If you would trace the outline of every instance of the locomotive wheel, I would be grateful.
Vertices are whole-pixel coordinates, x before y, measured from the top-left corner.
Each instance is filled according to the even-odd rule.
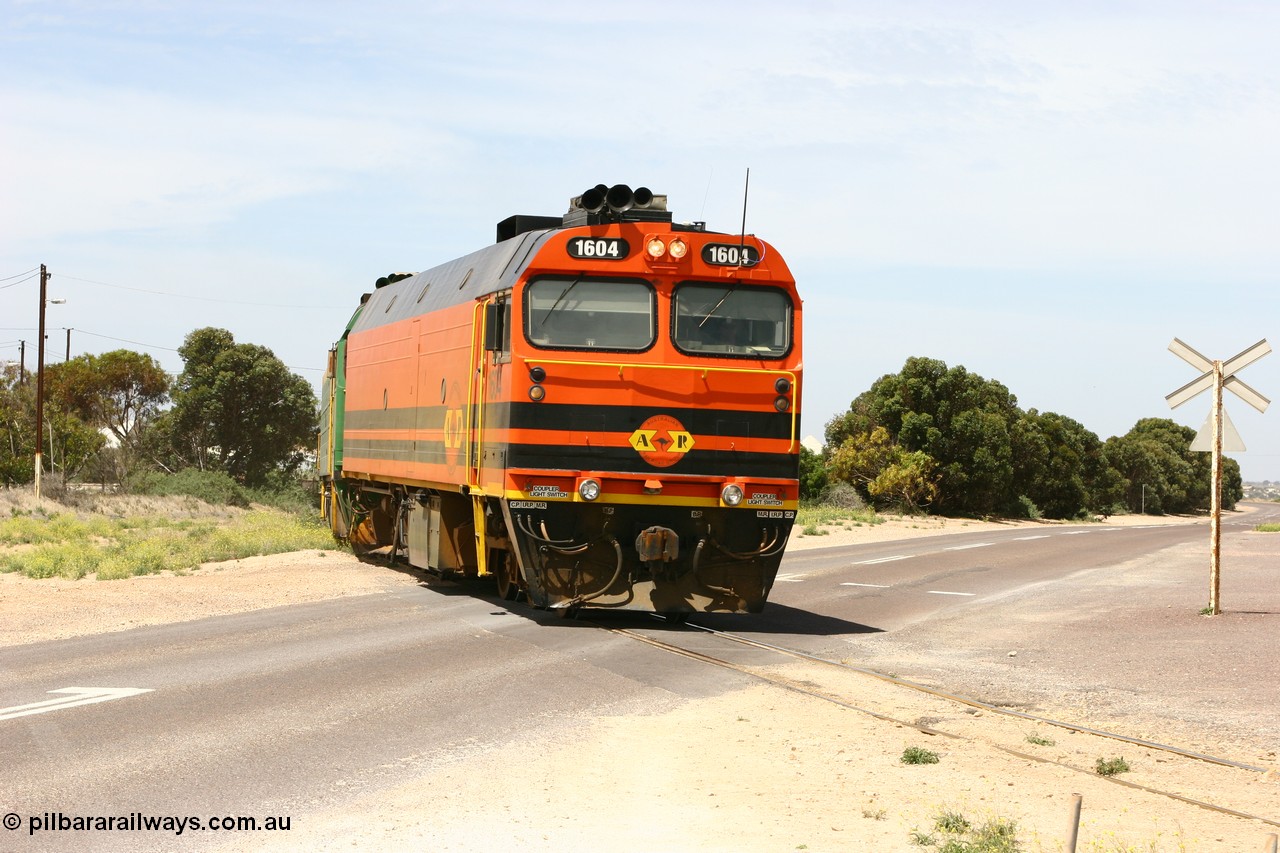
[[[504,551],[493,551],[491,558],[496,560],[494,574],[496,578],[498,594],[503,599],[507,601],[516,601],[520,594],[520,586],[517,574],[518,571],[510,554]]]

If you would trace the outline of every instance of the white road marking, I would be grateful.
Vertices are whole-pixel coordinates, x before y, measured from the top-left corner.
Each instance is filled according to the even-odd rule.
[[[880,558],[853,563],[852,565],[870,565],[907,559],[912,555],[896,555],[887,557]]]
[[[976,595],[975,593],[965,592],[940,591],[936,590],[930,590],[929,593],[933,594],[959,596],[971,597]]]
[[[1035,535],[1020,537],[1015,538],[1013,541],[1029,541],[1047,538],[1049,538],[1049,534],[1041,534],[1039,535]]]
[[[1085,535],[1095,532],[1091,530],[1078,530],[1076,531],[1065,531],[1060,535]]]
[[[801,574],[780,574],[775,577],[775,582],[802,582],[805,577]]]
[[[943,549],[947,551],[955,551],[986,547],[991,547],[994,543],[977,543],[973,544],[952,547]]]
[[[6,708],[0,708],[0,721],[9,719],[61,710],[73,707],[125,698],[153,691],[149,689],[139,688],[101,688],[69,687],[47,692],[52,693],[72,694],[65,697]]]
[[[839,585],[846,586],[864,587],[875,588],[889,588],[889,585],[884,585],[850,582],[844,582]]]

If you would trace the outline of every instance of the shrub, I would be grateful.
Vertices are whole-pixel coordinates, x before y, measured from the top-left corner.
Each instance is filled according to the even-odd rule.
[[[183,495],[196,498],[212,505],[226,505],[247,508],[250,504],[250,494],[225,472],[184,469],[173,474],[144,473],[131,480],[127,485],[129,491],[136,494],[165,496],[172,495]]]
[[[1031,520],[1040,520],[1042,517],[1042,512],[1037,506],[1029,497],[1022,495],[1018,499],[1019,510],[1024,518]]]
[[[939,763],[939,757],[937,753],[918,747],[913,746],[905,749],[900,759],[902,763],[911,765],[934,764]]]
[[[829,485],[822,490],[819,501],[821,504],[845,510],[862,510],[866,509],[866,503],[855,487],[846,482],[838,481]]]
[[[1101,776],[1107,777],[1130,771],[1129,766],[1123,757],[1116,757],[1118,758],[1108,759],[1098,758],[1095,767],[1095,772]]]

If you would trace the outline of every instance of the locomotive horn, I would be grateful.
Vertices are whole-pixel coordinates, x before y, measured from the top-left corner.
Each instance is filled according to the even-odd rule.
[[[578,206],[590,213],[595,213],[602,209],[606,200],[606,189],[603,184],[587,190],[577,199]]]
[[[612,211],[616,213],[624,212],[632,207],[634,203],[634,196],[630,187],[623,184],[618,184],[610,188],[606,196],[606,202]]]
[[[635,208],[648,208],[653,201],[654,194],[649,188],[641,186],[634,190],[633,197]]]

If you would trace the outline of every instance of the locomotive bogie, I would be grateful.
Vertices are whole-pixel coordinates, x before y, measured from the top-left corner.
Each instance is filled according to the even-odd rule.
[[[685,503],[658,505],[606,503],[579,504],[512,500],[506,504],[508,526],[513,529],[531,599],[541,606],[554,608],[603,607],[681,613],[700,611],[759,612],[771,589],[794,518],[794,511],[761,512],[714,507],[694,508]]]

